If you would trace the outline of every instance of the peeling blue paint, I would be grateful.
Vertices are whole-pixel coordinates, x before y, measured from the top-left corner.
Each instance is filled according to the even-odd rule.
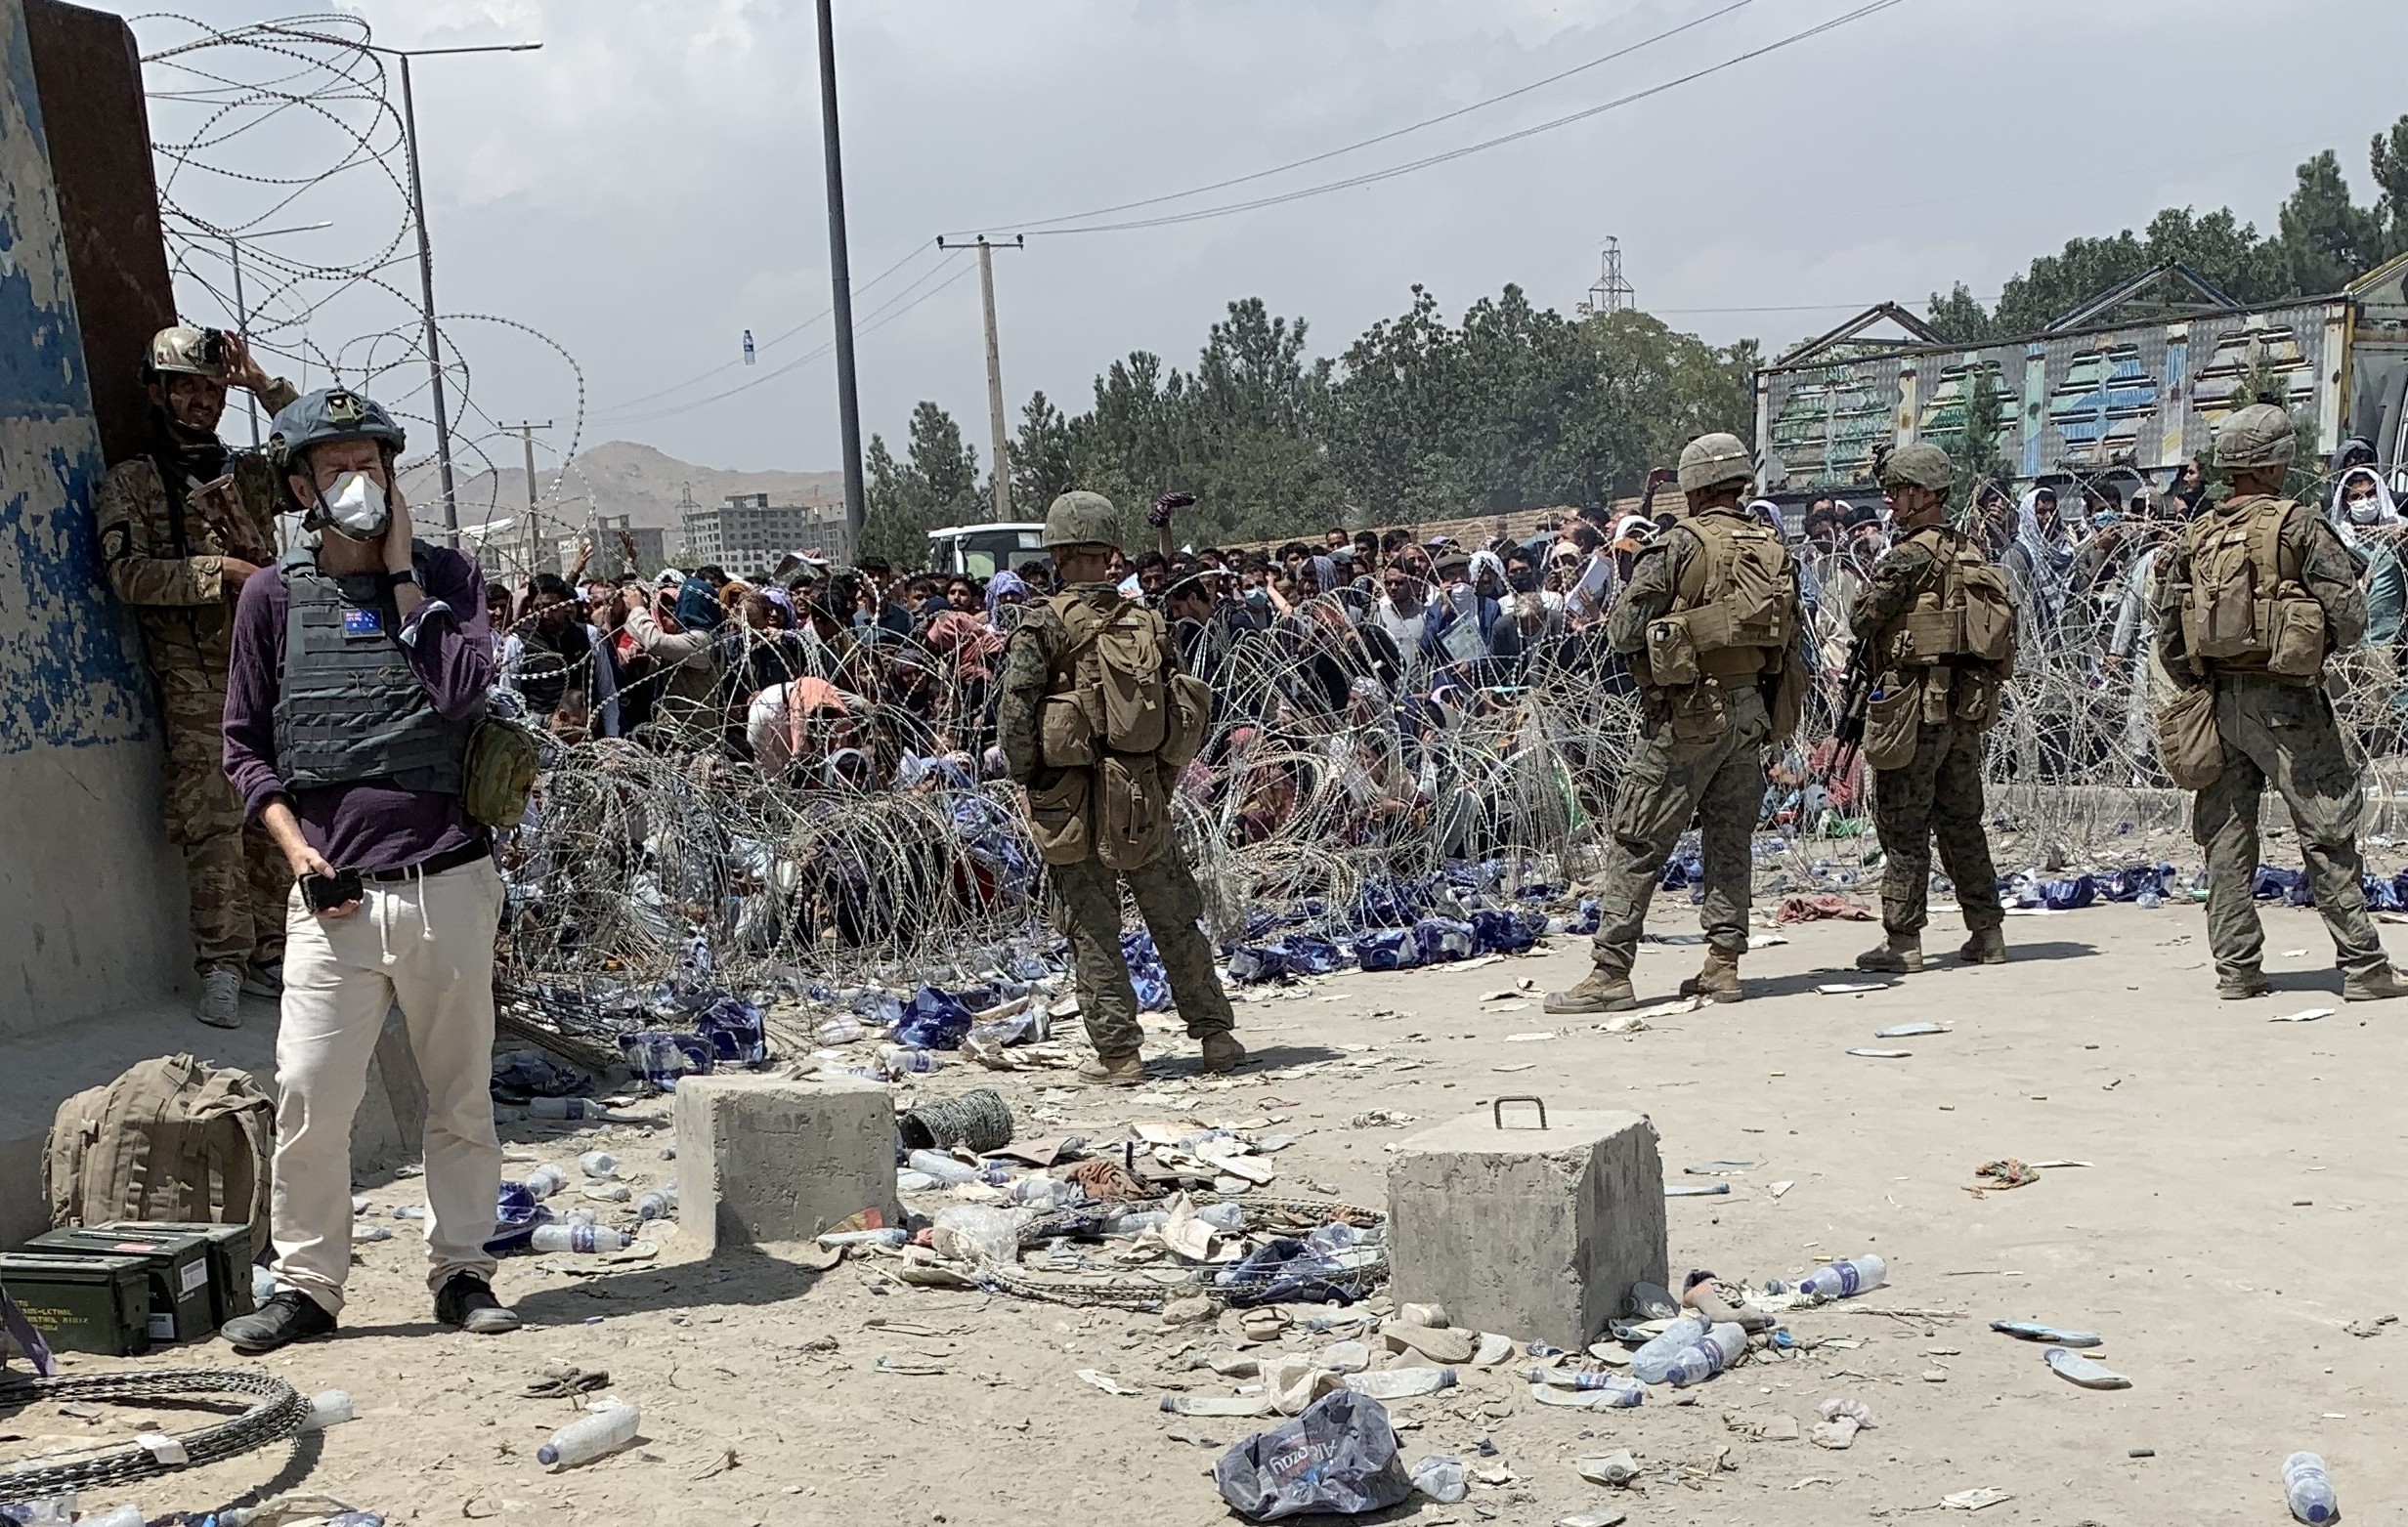
[[[28,45],[20,7],[0,7],[0,65],[7,87],[0,105],[0,754],[42,744],[79,746],[142,740],[153,731],[150,705],[125,618],[103,583],[90,501],[104,473]]]

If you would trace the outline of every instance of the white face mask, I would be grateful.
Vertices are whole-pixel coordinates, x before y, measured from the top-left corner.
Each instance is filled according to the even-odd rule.
[[[2380,516],[2380,495],[2370,494],[2363,497],[2346,500],[2345,506],[2348,516],[2353,523],[2368,524],[2375,522]]]
[[[353,540],[375,541],[385,534],[391,524],[390,504],[384,486],[361,471],[343,472],[332,490],[321,494],[321,516],[331,529]]]

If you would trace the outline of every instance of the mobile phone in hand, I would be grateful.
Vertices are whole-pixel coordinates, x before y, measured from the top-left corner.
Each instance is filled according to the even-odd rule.
[[[364,900],[363,878],[357,870],[345,870],[331,876],[315,873],[303,875],[299,882],[306,904],[312,912],[321,913]]]

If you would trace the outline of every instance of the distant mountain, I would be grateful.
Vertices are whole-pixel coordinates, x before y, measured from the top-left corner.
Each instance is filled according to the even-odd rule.
[[[730,494],[768,493],[772,504],[835,505],[843,502],[840,472],[731,471],[687,463],[645,445],[612,440],[579,454],[559,473],[556,498],[553,470],[538,462],[537,486],[542,516],[571,525],[581,524],[589,514],[629,517],[635,526],[678,530],[681,502],[689,490],[696,506],[715,506]],[[455,488],[460,522],[469,525],[523,513],[528,499],[524,470],[509,467],[459,478]],[[431,458],[403,473],[404,492],[429,524],[440,517],[441,494],[438,472]],[[493,455],[515,454],[514,442],[486,447]]]

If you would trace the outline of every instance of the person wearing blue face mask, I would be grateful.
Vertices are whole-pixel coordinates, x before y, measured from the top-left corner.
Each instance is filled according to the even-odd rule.
[[[405,435],[381,405],[341,388],[303,396],[277,414],[269,449],[288,499],[319,542],[286,552],[271,575],[248,578],[236,607],[224,720],[226,775],[299,878],[287,905],[285,963],[277,1057],[278,1122],[270,1209],[277,1293],[258,1310],[221,1328],[239,1351],[262,1352],[335,1330],[351,1263],[350,1140],[369,1063],[390,1008],[399,1005],[427,1093],[424,1147],[429,1284],[438,1320],[477,1334],[509,1331],[520,1323],[492,1294],[494,1229],[501,1162],[490,1096],[494,940],[503,896],[488,821],[512,812],[478,787],[490,775],[471,755],[495,669],[480,576],[465,555],[417,540],[392,468]]]

